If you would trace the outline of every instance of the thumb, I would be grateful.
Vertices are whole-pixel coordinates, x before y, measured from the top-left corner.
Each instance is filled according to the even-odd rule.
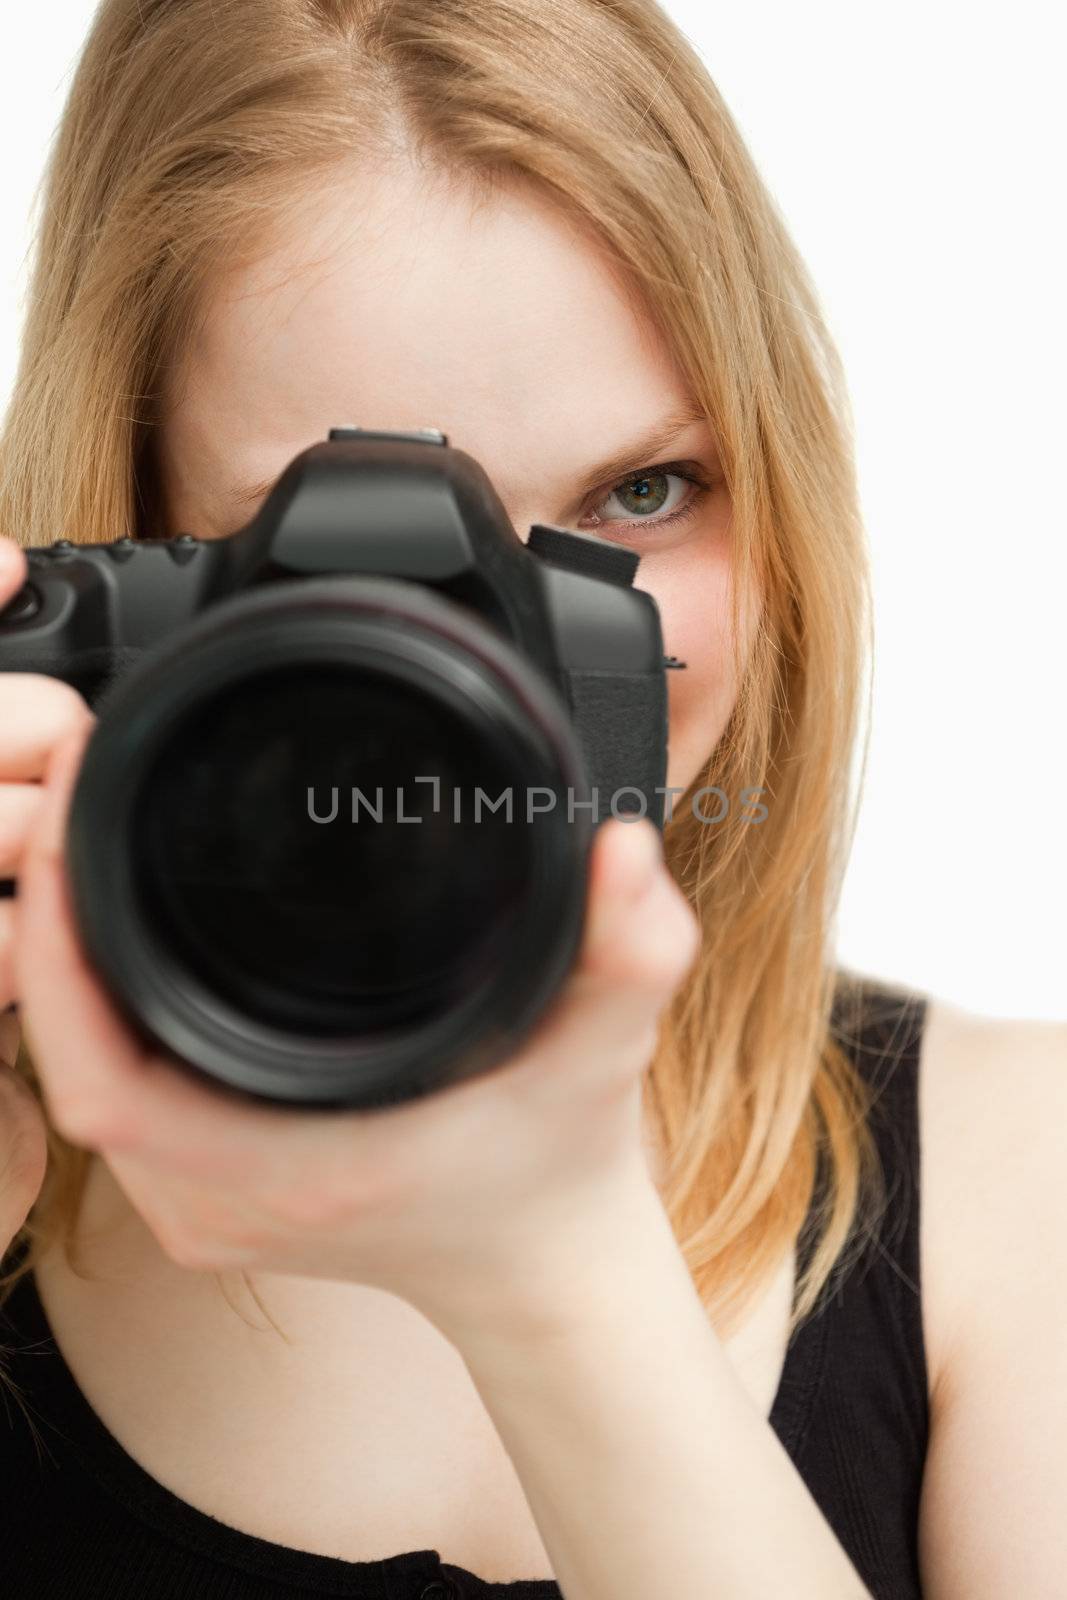
[[[19,546],[11,539],[0,536],[0,610],[18,593],[26,579],[27,563],[25,555]]]
[[[590,860],[587,911],[579,959],[556,1005],[535,1036],[538,1045],[560,1045],[570,1054],[598,1050],[626,1057],[636,1048],[642,1053],[654,1037],[658,1017],[692,965],[700,944],[699,924],[686,899],[666,868],[659,831],[646,819],[625,822],[613,818],[602,825],[595,837]]]
[[[665,1000],[680,982],[695,957],[699,940],[698,923],[684,896],[671,877],[664,860],[661,834],[649,820],[610,820],[602,826],[594,843],[590,871],[588,911],[577,975],[581,987],[635,990]]]

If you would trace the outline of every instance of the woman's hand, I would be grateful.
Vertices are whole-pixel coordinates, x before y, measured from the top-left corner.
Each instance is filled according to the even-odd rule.
[[[17,878],[24,844],[43,795],[40,781],[52,747],[67,733],[91,724],[91,714],[83,699],[66,684],[43,676],[0,673],[0,879]],[[12,1069],[19,1047],[19,1022],[12,1005],[16,998],[14,970],[15,902],[0,898],[0,1253],[4,1252],[26,1218],[43,1182],[47,1151],[45,1126],[35,1096]],[[0,610],[17,594],[26,578],[26,556],[12,540],[0,538]]]
[[[25,1027],[51,1117],[67,1139],[99,1151],[169,1258],[197,1270],[244,1269],[371,1284],[406,1298],[455,1342],[494,1321],[502,1327],[581,1262],[594,1242],[617,1236],[622,1249],[625,1202],[652,1185],[641,1130],[641,1082],[655,1045],[658,1017],[695,957],[697,921],[663,865],[658,832],[649,822],[609,822],[599,831],[592,856],[586,928],[580,958],[557,1000],[518,1053],[489,1073],[401,1105],[372,1110],[311,1112],[251,1102],[191,1075],[163,1053],[147,1050],[132,1036],[88,968],[72,923],[63,864],[66,819],[73,783],[90,729],[83,725],[51,752],[42,803],[30,820],[16,905],[15,974]]]

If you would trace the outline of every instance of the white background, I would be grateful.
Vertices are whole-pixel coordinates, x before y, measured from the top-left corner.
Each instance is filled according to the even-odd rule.
[[[874,561],[877,631],[873,733],[864,803],[841,912],[838,955],[853,967],[919,986],[984,1014],[1067,1018],[1065,914],[1067,567],[1063,436],[1064,128],[1055,7],[1025,0],[1006,11],[954,3],[876,8],[845,0],[757,0],[745,5],[675,0],[667,8],[702,53],[810,267],[848,370],[856,417],[861,488]],[[93,7],[85,0],[54,0],[45,8],[4,7],[0,46],[0,404],[6,402],[15,366],[30,200]]]

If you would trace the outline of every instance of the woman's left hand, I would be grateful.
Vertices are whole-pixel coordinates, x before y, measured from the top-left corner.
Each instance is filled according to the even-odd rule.
[[[374,1285],[408,1300],[454,1342],[537,1303],[595,1243],[610,1238],[628,1198],[652,1182],[642,1138],[642,1080],[655,1048],[660,1014],[695,958],[699,937],[695,916],[665,868],[658,832],[650,822],[605,822],[593,843],[585,932],[579,958],[557,999],[516,1054],[486,1074],[387,1109],[310,1111],[256,1104],[191,1075],[165,1055],[145,1049],[106,999],[81,950],[70,911],[63,861],[66,816],[88,729],[57,745],[21,867],[17,982],[23,1023],[54,1124],[71,1141],[99,1151],[166,1254],[181,1267],[208,1271],[235,1268]]]

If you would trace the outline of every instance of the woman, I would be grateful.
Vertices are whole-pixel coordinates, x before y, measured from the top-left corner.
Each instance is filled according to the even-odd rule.
[[[65,807],[93,717],[73,689],[37,676],[0,680],[0,869],[19,883],[0,925],[5,1074],[8,1386],[2,1550],[17,1595],[342,1595],[634,1599],[652,1594],[951,1600],[1061,1594],[1067,1570],[1059,1529],[1067,1392],[1057,1345],[1067,1300],[1058,1164],[1067,1136],[1064,1026],[991,1022],[834,968],[832,922],[851,831],[850,782],[869,605],[842,376],[805,271],[702,63],[648,0],[104,0],[80,64],[51,161],[22,357],[0,457],[0,529],[22,544],[236,531],[292,456],[336,424],[441,429],[485,468],[517,529],[560,523],[634,549],[683,673],[672,674],[668,826],[606,824],[596,843],[582,956],[561,998],[516,1057],[492,1074],[383,1114],[299,1114],[233,1103],[134,1041],[93,979],[73,934],[61,865]],[[0,601],[20,588],[24,557],[0,543]],[[690,802],[714,783],[733,809],[710,827]],[[764,790],[765,820],[739,814],[743,788]]]

